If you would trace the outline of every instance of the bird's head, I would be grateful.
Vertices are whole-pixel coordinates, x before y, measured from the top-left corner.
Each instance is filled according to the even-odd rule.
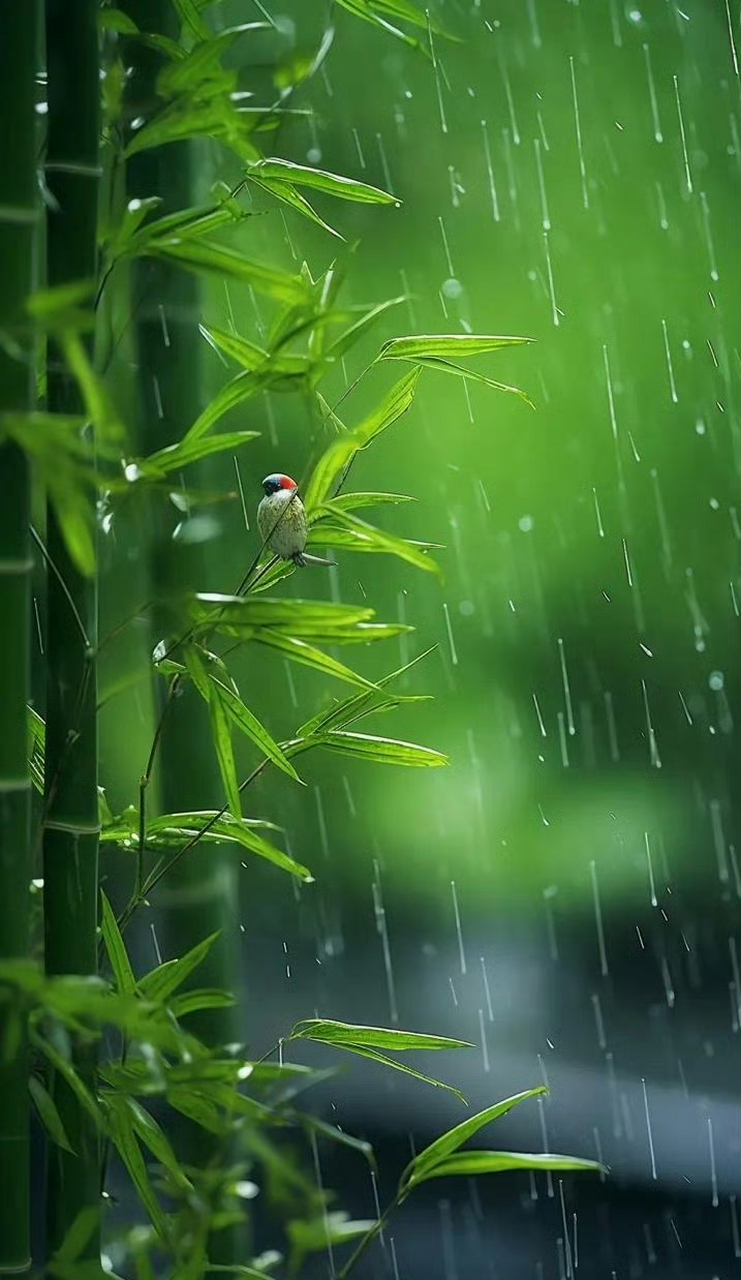
[[[262,486],[265,496],[270,496],[280,491],[291,491],[296,490],[298,486],[292,478],[284,474],[278,473],[272,473],[265,478],[262,482]]]

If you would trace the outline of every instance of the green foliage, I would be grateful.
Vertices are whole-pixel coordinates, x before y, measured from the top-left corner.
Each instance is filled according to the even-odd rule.
[[[443,767],[448,759],[433,747],[357,730],[360,721],[424,699],[393,688],[425,654],[373,681],[328,650],[396,639],[413,629],[396,622],[379,622],[369,606],[265,594],[295,570],[260,547],[244,582],[233,595],[188,592],[172,605],[181,623],[156,648],[151,668],[166,685],[163,718],[176,697],[194,692],[207,706],[225,802],[221,809],[150,813],[147,796],[163,724],[158,723],[136,802],[114,816],[100,794],[101,844],[131,864],[131,890],[119,913],[101,891],[100,933],[105,973],[48,977],[31,961],[3,964],[0,991],[17,1023],[26,1016],[35,1059],[29,1093],[50,1141],[71,1154],[75,1150],[50,1084],[60,1078],[127,1176],[144,1218],[117,1244],[143,1280],[165,1271],[184,1280],[219,1272],[257,1277],[283,1262],[284,1253],[227,1266],[211,1260],[211,1237],[245,1218],[252,1190],[263,1189],[282,1212],[286,1275],[296,1275],[311,1252],[361,1239],[342,1276],[374,1238],[391,1210],[429,1178],[518,1169],[596,1169],[595,1163],[566,1157],[460,1149],[478,1131],[542,1089],[533,1089],[492,1106],[442,1135],[408,1164],[392,1204],[379,1221],[351,1221],[314,1182],[285,1141],[339,1141],[372,1162],[369,1145],[294,1107],[297,1094],[327,1075],[269,1052],[256,1061],[242,1045],[209,1046],[194,1031],[196,1014],[229,1006],[232,993],[190,982],[217,942],[216,933],[142,974],[126,944],[128,924],[163,878],[185,857],[220,848],[259,858],[306,885],[313,873],[275,843],[277,824],[252,812],[251,784],[270,766],[300,783],[294,759],[316,748],[371,763],[418,768]],[[315,279],[306,263],[296,272],[250,257],[220,238],[239,231],[250,214],[239,198],[254,189],[342,239],[302,193],[365,204],[395,205],[394,195],[360,181],[263,154],[262,137],[286,115],[288,97],[319,69],[333,41],[328,31],[315,55],[283,62],[274,70],[279,99],[243,102],[231,54],[240,41],[271,26],[260,22],[213,34],[206,0],[172,0],[182,28],[179,39],[144,30],[123,10],[101,5],[99,17],[106,50],[104,100],[112,198],[100,235],[100,276],[37,293],[29,302],[30,327],[45,344],[54,343],[80,395],[81,413],[13,412],[0,417],[0,441],[11,440],[25,452],[54,509],[69,555],[80,572],[94,574],[96,503],[105,501],[106,521],[135,493],[149,513],[170,500],[181,471],[216,453],[234,453],[258,437],[252,430],[214,431],[226,415],[263,393],[300,393],[328,437],[303,490],[310,525],[308,546],[393,556],[422,572],[441,573],[429,552],[443,549],[370,524],[356,512],[414,501],[412,495],[344,489],[363,452],[413,407],[424,370],[430,368],[528,398],[522,392],[456,362],[530,340],[472,335],[401,335],[382,344],[369,367],[386,374],[389,360],[412,365],[356,425],[346,428],[323,384],[403,297],[359,307],[339,305],[343,266],[335,263]],[[208,323],[200,327],[204,342],[239,369],[197,414],[183,438],[140,458],[122,427],[109,385],[86,342],[127,287],[127,268],[143,258],[256,291],[265,299],[272,317],[260,338]],[[161,146],[212,138],[236,155],[244,176],[232,190],[216,185],[211,203],[161,216],[155,191],[122,207],[113,172],[132,157]],[[250,643],[353,687],[345,698],[330,697],[283,742],[257,717],[230,672],[231,654]],[[457,1039],[315,1018],[296,1023],[283,1042],[301,1047],[310,1041],[460,1093],[393,1054],[472,1047]],[[347,12],[434,56],[433,35],[444,34],[424,10],[407,0],[336,0]],[[84,1209],[48,1264],[49,1275],[78,1280],[105,1274],[86,1254],[100,1221]],[[180,1115],[221,1141],[239,1136],[239,1160],[201,1168],[183,1167],[172,1122]],[[127,101],[124,42],[144,46],[157,61],[156,101],[135,114]],[[31,708],[28,723],[30,771],[37,790],[44,788],[45,725]],[[245,778],[239,772],[234,732],[245,738],[256,762]],[[80,1044],[97,1048],[98,1070],[86,1076],[76,1064]]]

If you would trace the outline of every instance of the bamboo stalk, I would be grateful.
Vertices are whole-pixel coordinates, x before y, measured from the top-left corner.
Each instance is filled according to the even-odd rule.
[[[47,510],[47,550],[56,572],[48,575],[47,706],[44,831],[43,848],[45,893],[45,961],[48,974],[97,972],[98,830],[96,676],[91,650],[84,642],[74,612],[78,613],[92,648],[96,642],[96,581],[83,578],[70,559],[55,513]],[[46,179],[52,201],[47,220],[47,269],[49,286],[95,278],[99,147],[99,62],[96,0],[46,0],[46,30],[48,89],[48,131]],[[66,1083],[58,1077],[52,1082],[55,1100],[75,1154],[50,1146],[47,1194],[47,1249],[52,1254],[81,1210],[100,1204],[100,1159],[98,1134]],[[48,377],[48,408],[62,412],[80,412],[79,390],[59,365],[59,353],[51,347]],[[74,1067],[89,1084],[94,1080],[95,1063],[92,1043],[79,1036],[73,1045]],[[100,1246],[95,1232],[84,1256],[95,1256]]]
[[[26,705],[30,686],[29,650],[32,560],[29,535],[30,483],[27,460],[16,444],[0,443],[0,656],[0,706],[4,723],[0,739],[0,956],[1,960],[23,958],[27,955],[30,865],[30,778],[28,765]],[[0,330],[11,331],[22,318],[24,302],[34,288],[38,214],[35,167],[35,79],[38,27],[35,6],[4,5],[0,10],[0,262]],[[29,1122],[27,1045],[25,1027],[10,1003],[0,999],[0,1273],[20,1272],[30,1266]],[[34,370],[30,350],[12,355],[0,344],[0,424],[5,411],[27,411],[34,406]]]
[[[199,334],[200,292],[195,278],[165,263],[148,260],[135,265],[133,295],[137,299],[136,332],[142,452],[149,453],[179,440],[196,417],[202,396]],[[198,984],[237,992],[241,986],[236,941],[237,865],[229,855],[212,851],[204,859],[196,848],[192,859],[185,858],[159,888],[156,903],[163,910],[161,943],[166,955],[180,955],[208,933],[221,930],[223,935],[198,973]],[[161,728],[157,773],[158,802],[163,812],[219,807],[224,796],[212,746],[208,711],[200,698],[188,687],[177,691]],[[173,144],[134,155],[127,163],[127,197],[163,196],[162,214],[196,203],[193,146]],[[207,561],[201,546],[173,540],[174,513],[158,512],[150,563],[153,596],[162,601],[207,580]],[[128,55],[134,71],[130,84],[130,111],[147,118],[156,107],[155,76],[160,64],[147,48],[132,45]],[[239,1041],[242,1030],[238,1008],[207,1011],[191,1020],[194,1031],[210,1045]],[[177,37],[175,11],[169,0],[127,0],[126,10],[142,29]],[[178,1144],[185,1162],[199,1166],[232,1158],[205,1132],[186,1122],[181,1124]],[[244,1233],[232,1229],[218,1232],[209,1243],[209,1261],[226,1265],[244,1260]],[[154,608],[152,619],[152,648],[172,624],[164,608]],[[167,694],[160,677],[157,692],[161,714]]]

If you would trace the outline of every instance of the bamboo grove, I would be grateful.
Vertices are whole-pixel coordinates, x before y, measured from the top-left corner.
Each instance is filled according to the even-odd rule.
[[[356,1242],[338,1274],[344,1277],[414,1187],[432,1177],[532,1168],[597,1168],[578,1158],[462,1149],[481,1128],[542,1090],[528,1090],[463,1121],[411,1160],[383,1217],[353,1222],[281,1147],[280,1131],[347,1145],[372,1162],[372,1151],[294,1101],[316,1075],[286,1053],[308,1039],[440,1085],[406,1062],[407,1051],[465,1048],[447,1037],[310,1019],[287,1029],[281,1050],[256,1060],[241,1049],[234,1015],[239,987],[230,939],[236,899],[234,858],[258,858],[307,886],[314,875],[283,848],[271,815],[254,810],[253,785],[267,769],[298,787],[303,756],[315,750],[400,767],[439,768],[446,758],[433,748],[365,731],[364,721],[420,697],[399,691],[399,679],[417,660],[372,681],[336,655],[339,648],[393,640],[405,627],[376,620],[372,607],[280,594],[295,567],[256,546],[254,562],[233,595],[209,592],[198,550],[177,543],[174,495],[199,502],[193,479],[212,456],[249,450],[266,394],[294,394],[308,404],[319,447],[304,491],[311,546],[341,555],[379,553],[438,574],[431,543],[401,537],[366,520],[370,508],[407,502],[412,495],[349,489],[364,450],[407,412],[428,369],[523,396],[465,361],[527,339],[466,335],[401,335],[385,341],[339,399],[327,390],[333,374],[402,298],[358,306],[340,301],[347,255],[316,276],[306,262],[295,272],[248,253],[253,196],[284,210],[297,237],[304,218],[341,243],[341,202],[394,206],[393,192],[278,157],[279,127],[331,51],[331,28],[310,55],[281,60],[253,93],[246,46],[272,37],[267,18],[228,29],[209,0],[134,0],[118,9],[92,0],[5,6],[0,14],[0,702],[4,723],[0,752],[0,1272],[86,1279],[110,1274],[195,1280],[215,1265],[259,1277],[267,1264],[252,1256],[245,1182],[290,1186],[292,1210],[272,1258],[273,1275],[298,1274],[309,1253]],[[108,806],[98,744],[100,638],[96,603],[105,568],[99,530],[122,529],[106,562],[141,523],[149,532],[133,616],[146,627],[145,665],[151,686],[151,742],[130,804],[117,814]],[[313,716],[282,741],[257,717],[233,675],[231,655],[249,645],[319,673],[327,694]],[[359,19],[433,57],[431,19],[408,0],[338,0],[337,23]],[[204,285],[214,284],[258,297],[268,319],[265,332],[202,323]],[[169,957],[148,970],[128,941],[142,915],[157,910]],[[108,1185],[113,1174],[126,1181],[139,1206],[132,1222],[110,1221]],[[352,391],[371,368],[386,383],[371,413],[353,416]],[[229,376],[206,403],[198,365],[205,350],[219,351]],[[238,180],[216,180],[205,199],[194,174],[206,147]],[[132,352],[127,396],[109,375],[117,342]],[[236,737],[247,742],[255,762],[245,777],[237,771]]]

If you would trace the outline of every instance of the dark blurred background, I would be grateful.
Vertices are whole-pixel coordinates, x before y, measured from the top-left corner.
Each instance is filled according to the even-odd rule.
[[[739,491],[740,106],[737,11],[722,0],[575,3],[564,0],[444,1],[435,12],[460,42],[435,38],[435,62],[325,4],[265,0],[276,29],[245,45],[244,86],[265,80],[270,59],[313,50],[331,23],[335,46],[278,139],[277,153],[392,189],[401,208],[323,207],[350,247],[264,202],[237,239],[248,256],[296,267],[305,257],[315,277],[335,258],[348,266],[348,303],[409,294],[336,378],[336,399],[392,334],[448,332],[530,335],[536,344],[481,358],[473,367],[526,389],[538,406],[428,370],[412,411],[357,462],[353,486],[415,494],[418,503],[380,511],[379,522],[404,535],[442,543],[443,583],[394,559],[344,556],[329,576],[295,577],[278,591],[372,603],[381,618],[412,622],[417,634],[360,655],[365,675],[381,675],[433,643],[438,649],[404,679],[404,691],[433,693],[435,701],[399,711],[376,730],[434,745],[452,757],[447,771],[403,771],[306,756],[303,790],[267,775],[252,791],[252,812],[284,824],[291,853],[313,869],[317,883],[299,890],[268,866],[241,869],[239,921],[247,1041],[261,1055],[300,1017],[319,1015],[461,1036],[478,1047],[423,1064],[464,1090],[472,1109],[537,1083],[550,1083],[551,1098],[518,1110],[481,1139],[486,1145],[602,1156],[609,1178],[511,1175],[468,1184],[433,1183],[409,1202],[358,1274],[436,1280],[596,1277],[729,1277],[738,1273],[741,1134],[739,1083]],[[462,1117],[453,1096],[357,1062],[315,1095],[326,1117],[375,1144],[383,1201],[410,1152]],[[324,442],[301,398],[276,395],[249,403],[228,423],[264,431],[239,462],[250,508],[257,506],[261,476],[278,469],[305,479]],[[329,698],[325,680],[250,651],[237,671],[242,694],[279,738]],[[107,704],[103,724],[107,789],[113,809],[130,802],[150,744],[151,711],[142,687]],[[236,500],[186,519],[184,536],[206,543],[212,570],[203,590],[232,590],[258,546]],[[374,1215],[374,1189],[359,1156],[321,1147],[321,1179],[357,1217]],[[203,319],[255,336],[269,321],[269,308],[237,289],[204,293]],[[343,402],[344,421],[356,423],[391,382],[394,370],[374,372]],[[111,576],[103,630],[112,628],[136,599],[136,571]],[[111,678],[142,663],[142,645],[130,628],[109,648]],[[202,167],[203,188],[239,173],[209,150]],[[228,0],[215,11],[226,25],[259,17],[254,5]],[[204,347],[212,390],[227,371]],[[226,460],[214,483],[235,489],[233,464]],[[337,1260],[322,1254],[315,1274],[332,1276]]]

